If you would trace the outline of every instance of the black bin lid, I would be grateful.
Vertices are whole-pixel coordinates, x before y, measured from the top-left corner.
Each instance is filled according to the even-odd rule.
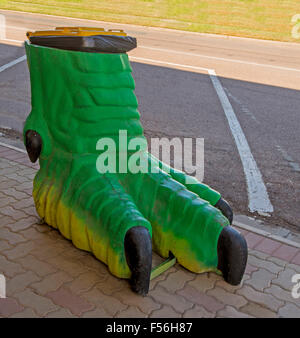
[[[26,34],[30,42],[30,43],[42,46],[68,50],[99,53],[125,53],[137,47],[136,39],[127,35],[123,30],[113,29],[106,30],[102,28],[82,27],[58,27],[54,30],[30,32]]]

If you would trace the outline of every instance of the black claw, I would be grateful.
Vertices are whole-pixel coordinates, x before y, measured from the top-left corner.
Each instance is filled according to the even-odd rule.
[[[236,285],[240,284],[244,274],[247,262],[248,254],[248,250],[246,241],[241,234],[231,227],[227,226],[228,227],[223,228],[218,241],[218,268],[222,273],[225,281],[232,285]]]
[[[128,230],[126,234],[124,244],[125,252],[127,263],[132,273],[130,281],[131,287],[133,291],[139,294],[144,296],[148,293],[149,289],[151,269],[152,265],[152,246],[151,237],[148,230],[144,227],[140,226],[136,226]]]
[[[26,138],[25,143],[26,149],[29,156],[31,162],[36,162],[41,152],[42,146],[42,141],[41,137],[36,131],[32,130],[28,130],[26,133],[25,138]]]
[[[222,198],[221,197],[217,203],[216,203],[215,207],[219,209],[222,213],[229,221],[230,224],[232,224],[233,218],[233,212],[230,206],[227,201]]]

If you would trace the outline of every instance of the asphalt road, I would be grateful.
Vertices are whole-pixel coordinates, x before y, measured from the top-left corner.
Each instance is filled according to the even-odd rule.
[[[125,29],[128,34],[137,37],[139,47],[130,53],[142,120],[147,137],[182,137],[205,138],[205,172],[204,181],[220,192],[231,203],[236,214],[254,216],[275,227],[280,226],[300,233],[300,44],[285,43],[209,35],[145,27],[107,23],[5,11],[0,10],[0,14],[4,14],[6,19],[6,33],[0,41],[0,67],[25,54],[22,45],[27,30],[51,29],[57,26],[93,26]],[[30,110],[30,84],[26,62],[22,61],[0,73],[0,127],[5,126],[21,131],[23,123]],[[245,163],[241,159],[247,161],[252,155],[273,210],[268,217],[249,211],[249,183],[246,179]],[[227,114],[229,109],[241,126],[242,134],[230,126]],[[250,154],[243,148],[238,151],[238,142],[242,136],[248,142]],[[209,70],[214,70],[221,87],[217,90]],[[223,100],[217,95],[224,91]],[[230,107],[226,106],[226,97],[230,103]],[[255,170],[248,168],[251,176]]]

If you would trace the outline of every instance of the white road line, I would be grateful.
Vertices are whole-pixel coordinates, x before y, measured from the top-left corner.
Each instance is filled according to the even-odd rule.
[[[289,71],[300,72],[300,69],[287,67],[264,64],[253,62],[234,59],[210,56],[201,54],[185,52],[168,49],[152,47],[143,46],[139,45],[138,48],[142,48],[152,50],[160,51],[165,52],[169,52],[175,54],[179,54],[198,57],[210,59],[214,60],[230,62],[244,64],[263,67],[271,68],[280,70]]]
[[[150,62],[154,63],[180,67],[189,69],[200,70],[204,70],[208,72],[214,88],[216,91],[220,101],[226,117],[240,156],[247,183],[248,197],[248,205],[250,212],[256,212],[265,215],[274,211],[273,206],[270,201],[267,190],[260,171],[251,152],[249,145],[238,120],[227,96],[214,70],[212,69],[167,62],[150,59],[135,57],[129,57],[133,60]]]
[[[5,40],[6,36],[6,19],[5,15],[0,14],[0,40]]]
[[[214,87],[216,91],[222,106],[237,147],[242,163],[247,182],[249,203],[249,208],[250,212],[256,212],[264,214],[275,211],[270,201],[267,190],[260,171],[251,152],[249,145],[238,120],[227,96],[214,70],[209,70],[208,72]]]
[[[1,72],[21,62],[25,60],[26,60],[26,55],[23,56],[8,63],[0,67],[0,72]]]
[[[0,14],[0,39],[4,40],[6,37],[6,19],[5,15]]]

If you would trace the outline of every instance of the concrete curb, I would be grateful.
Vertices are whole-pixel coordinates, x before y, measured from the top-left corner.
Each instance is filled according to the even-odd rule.
[[[234,221],[233,220],[233,225],[237,227],[238,228],[249,231],[250,232],[255,233],[262,236],[273,240],[296,248],[300,248],[300,243],[295,242],[284,238],[280,236],[271,234],[271,233],[265,231],[245,224],[240,222]]]

